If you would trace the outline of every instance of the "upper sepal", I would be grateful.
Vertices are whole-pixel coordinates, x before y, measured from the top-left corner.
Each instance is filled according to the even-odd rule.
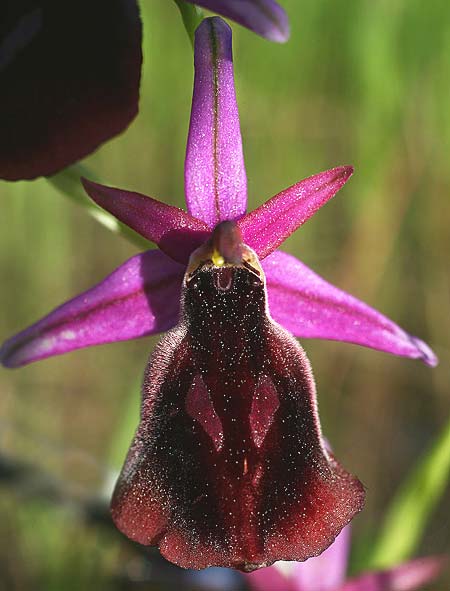
[[[187,206],[189,213],[205,222],[211,229],[221,221],[237,219],[245,213],[247,204],[247,183],[241,137],[239,117],[234,85],[232,53],[232,36],[230,27],[218,16],[204,20],[198,28],[195,37],[195,76],[190,124],[185,164],[185,189]]]

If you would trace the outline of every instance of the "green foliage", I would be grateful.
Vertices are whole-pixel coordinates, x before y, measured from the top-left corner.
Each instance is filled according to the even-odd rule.
[[[450,476],[450,420],[433,446],[415,466],[396,494],[388,510],[380,532],[371,547],[367,562],[365,566],[370,569],[385,568],[395,565],[412,557],[417,550],[422,536],[433,511],[441,498],[448,484]]]

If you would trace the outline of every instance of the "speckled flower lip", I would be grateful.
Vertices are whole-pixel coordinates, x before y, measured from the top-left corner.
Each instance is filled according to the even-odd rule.
[[[269,316],[264,274],[255,253],[245,245],[236,222],[222,222],[217,225],[210,240],[193,254],[183,281],[181,315],[178,325],[164,336],[149,360],[144,385],[140,424],[115,490],[111,506],[113,518],[118,528],[130,538],[145,545],[158,545],[164,556],[181,567],[198,569],[216,565],[251,571],[281,559],[304,560],[323,551],[364,504],[364,490],[358,480],[345,471],[323,447],[317,411],[315,386],[309,362],[297,341]]]

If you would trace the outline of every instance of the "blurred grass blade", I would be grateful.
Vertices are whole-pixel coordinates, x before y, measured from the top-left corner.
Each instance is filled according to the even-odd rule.
[[[450,476],[450,419],[438,439],[429,451],[418,463],[395,496],[385,519],[380,535],[372,546],[367,565],[371,568],[384,568],[392,566],[410,558],[416,549],[432,512],[444,492]]]
[[[150,246],[149,242],[143,238],[126,225],[120,222],[112,215],[98,207],[86,194],[80,181],[82,176],[94,181],[98,180],[93,172],[82,166],[77,164],[63,170],[59,173],[46,179],[51,184],[58,190],[73,201],[85,208],[86,212],[102,225],[112,232],[119,234],[125,237],[142,250],[148,250]]]

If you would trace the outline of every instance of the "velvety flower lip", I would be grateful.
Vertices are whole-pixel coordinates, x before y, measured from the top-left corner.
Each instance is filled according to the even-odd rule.
[[[323,446],[317,412],[315,386],[308,360],[297,341],[269,316],[264,274],[254,252],[244,244],[237,222],[224,221],[216,226],[209,241],[193,253],[183,280],[180,319],[176,327],[164,336],[149,359],[143,389],[140,424],[118,481],[111,505],[113,520],[125,535],[144,545],[157,545],[167,559],[182,567],[199,569],[214,565],[227,566],[249,571],[266,566],[279,559],[304,560],[323,551],[364,504],[364,489],[360,482],[345,470]]]
[[[136,0],[80,0],[71,4],[69,19],[66,4],[57,0],[13,0],[3,9],[0,26],[0,178],[8,180],[30,179],[53,174],[96,149],[100,144],[123,131],[137,114],[141,64],[141,25]]]
[[[289,24],[287,16],[285,12],[279,4],[273,0],[186,0],[189,2],[196,4],[233,20],[248,28],[258,34],[270,40],[278,42],[284,42],[288,40],[289,36]]]
[[[304,223],[342,187],[352,174],[352,167],[338,167],[310,177],[281,192],[251,213],[244,215],[247,201],[244,164],[238,114],[234,93],[230,29],[220,18],[204,20],[196,35],[196,65],[193,102],[185,173],[188,213],[137,193],[108,187],[84,179],[85,189],[96,202],[159,247],[166,255],[145,253],[126,262],[104,281],[55,310],[38,322],[5,342],[0,350],[0,359],[6,367],[15,367],[82,347],[144,336],[175,326],[179,313],[179,297],[184,268],[192,251],[207,239],[214,224],[225,219],[236,219],[246,243],[256,251],[266,274],[270,310],[274,319],[298,337],[331,339],[354,343],[410,358],[416,358],[431,366],[437,363],[436,356],[423,341],[407,333],[381,313],[327,282],[291,255],[275,250],[286,237]],[[213,188],[218,178],[222,179],[218,200]],[[133,314],[134,305],[138,320],[134,323],[125,318]],[[209,127],[202,121],[202,104]],[[159,304],[165,297],[168,303],[167,310]],[[164,280],[164,263],[168,271]],[[201,170],[194,169],[196,161]]]
[[[447,559],[442,557],[433,557],[416,559],[392,568],[388,570],[366,573],[353,578],[347,579],[346,574],[350,545],[350,526],[346,526],[341,532],[333,544],[319,556],[311,558],[303,563],[294,563],[279,562],[268,568],[244,575],[251,591],[417,591],[424,585],[428,584],[439,576],[447,563]]]

